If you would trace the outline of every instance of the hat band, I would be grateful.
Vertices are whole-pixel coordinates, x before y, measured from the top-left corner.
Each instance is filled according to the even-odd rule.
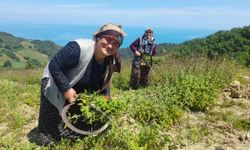
[[[107,30],[105,31],[104,31],[96,35],[96,37],[108,36],[118,41],[120,45],[121,45],[123,41],[123,37],[122,34],[116,31],[112,30]]]

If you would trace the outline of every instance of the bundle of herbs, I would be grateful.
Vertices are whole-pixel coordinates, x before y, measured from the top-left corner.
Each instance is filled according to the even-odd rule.
[[[67,112],[67,117],[70,121],[72,125],[79,129],[87,131],[92,131],[96,130],[100,128],[104,125],[111,120],[111,118],[116,116],[120,110],[122,103],[123,105],[122,101],[116,100],[106,100],[104,96],[97,93],[92,94],[82,93],[77,100],[75,104],[71,106]]]

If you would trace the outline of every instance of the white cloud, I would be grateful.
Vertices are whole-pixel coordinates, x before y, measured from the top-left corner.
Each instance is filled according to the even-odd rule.
[[[129,26],[142,26],[146,24],[148,25],[166,27],[172,26],[173,27],[206,27],[210,28],[213,27],[217,28],[222,27],[227,27],[241,25],[246,25],[250,24],[250,10],[239,10],[227,7],[215,8],[202,7],[174,8],[145,8],[147,9],[139,8],[135,9],[125,8],[120,9],[118,8],[112,8],[111,6],[103,4],[93,5],[95,4],[77,5],[14,5],[0,4],[0,19],[3,22],[15,22],[38,23],[44,23],[55,24],[59,23],[70,24],[100,24],[108,22],[114,22]]]

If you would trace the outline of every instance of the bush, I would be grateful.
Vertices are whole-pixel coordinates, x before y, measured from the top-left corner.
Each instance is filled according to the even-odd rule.
[[[30,58],[31,57],[25,57],[26,61],[27,59],[26,66],[25,68],[28,69],[32,68],[41,67],[42,66],[40,62],[38,60]]]
[[[6,60],[3,64],[3,66],[1,67],[8,68],[12,67],[12,63],[8,60]]]

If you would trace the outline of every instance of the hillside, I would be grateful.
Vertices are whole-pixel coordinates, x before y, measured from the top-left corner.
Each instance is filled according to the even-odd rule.
[[[219,31],[214,34],[208,36],[204,38],[199,38],[184,42],[180,44],[168,43],[159,43],[158,55],[161,55],[165,53],[170,53],[175,54],[176,57],[182,57],[188,55],[195,55],[204,54],[211,58],[211,59],[215,57],[225,55],[235,59],[240,63],[246,66],[250,67],[250,26],[246,26],[242,28],[234,28],[228,31]],[[35,66],[44,65],[53,54],[61,48],[51,41],[31,40],[23,39],[25,38],[16,37],[8,33],[0,32],[0,67],[2,68],[3,66],[8,67],[12,66],[14,68],[23,68],[27,66],[33,65]],[[120,54],[124,58],[132,58],[133,55],[129,47],[119,49]]]
[[[244,66],[240,65],[233,60],[223,56],[230,55],[232,51],[237,51],[243,47],[244,52],[248,50],[247,45],[248,38],[245,38],[244,45],[240,45],[236,39],[242,39],[241,35],[245,35],[245,28],[228,31],[221,31],[214,34],[203,39],[195,39],[178,45],[174,44],[159,44],[160,49],[159,56],[154,57],[154,64],[152,72],[152,78],[149,86],[133,90],[129,88],[131,65],[130,61],[123,61],[121,73],[114,76],[111,86],[112,100],[108,103],[101,101],[91,95],[93,102],[101,109],[103,105],[113,111],[108,112],[111,119],[109,128],[103,132],[95,136],[87,136],[74,142],[67,139],[63,139],[50,147],[44,147],[39,145],[37,127],[39,110],[40,84],[42,72],[42,68],[30,69],[8,69],[4,71],[0,71],[0,115],[0,149],[65,149],[69,150],[82,149],[96,149],[105,150],[109,149],[156,150],[160,149],[167,150],[187,150],[191,149],[218,150],[231,149],[244,150],[250,148],[250,115],[249,111],[250,103],[250,70]],[[16,37],[6,33],[1,33],[1,50],[2,54],[0,58],[5,58],[10,60],[17,68],[18,62],[26,59],[44,61],[42,55],[47,56],[46,59],[52,54],[51,49],[55,46],[52,42],[35,40],[28,40]],[[211,57],[208,52],[212,51],[217,54],[218,49],[213,49],[211,45],[215,46],[219,44],[215,39],[222,39],[230,32],[234,32],[231,34],[241,33],[244,29],[244,33],[234,36],[226,40],[221,40],[226,53],[215,55]],[[127,48],[125,49],[120,49],[122,56],[131,56],[131,51]],[[235,44],[239,44],[238,46],[232,45],[226,48],[227,41],[236,40]],[[208,46],[201,45],[201,41],[206,43]],[[230,50],[231,46],[235,46],[235,50]],[[210,57],[202,57],[205,53]],[[210,47],[210,51],[204,48]],[[237,56],[235,60],[240,60]],[[203,49],[197,49],[203,46]],[[87,110],[87,114],[91,114]],[[237,54],[242,54],[241,51]],[[19,65],[20,68],[24,66]]]
[[[161,65],[154,65],[152,82],[148,87],[141,87],[138,90],[129,89],[130,64],[126,62],[122,65],[122,73],[115,75],[112,83],[112,102],[102,104],[106,104],[118,112],[112,115],[110,127],[102,133],[96,136],[87,136],[72,143],[69,140],[62,140],[51,147],[44,147],[37,145],[37,124],[39,114],[40,78],[42,73],[42,69],[8,70],[0,72],[0,85],[2,90],[0,91],[0,149],[61,149],[66,150],[86,149],[100,149],[100,150],[117,149],[117,150],[131,149],[131,150],[226,150],[227,149],[245,150],[250,147],[250,69],[239,69],[234,63],[223,59],[211,60],[199,57],[199,58],[176,59],[170,56],[160,57]],[[121,106],[115,109],[112,107],[114,102],[119,102]]]
[[[214,34],[208,36],[204,38],[199,38],[184,42],[180,44],[174,45],[164,44],[160,44],[159,49],[160,53],[164,52],[167,53],[174,53],[177,57],[181,57],[189,55],[198,55],[203,54],[207,55],[210,59],[212,59],[219,56],[227,56],[236,60],[240,63],[246,66],[250,67],[250,25],[242,28],[234,28],[228,31],[219,31]]]
[[[0,68],[30,68],[45,65],[48,61],[49,58],[53,56],[53,54],[60,49],[60,46],[51,41],[31,40],[26,39],[18,37],[16,37],[8,33],[2,32],[0,32]]]

